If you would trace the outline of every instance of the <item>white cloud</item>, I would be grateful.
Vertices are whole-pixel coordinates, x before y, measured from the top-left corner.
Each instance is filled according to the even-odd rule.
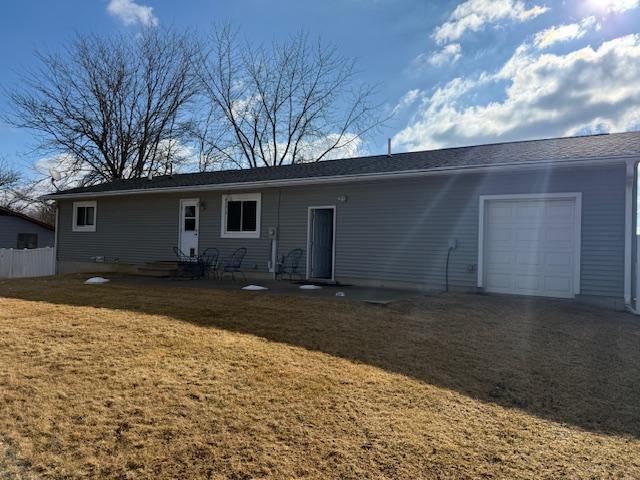
[[[447,45],[440,51],[434,53],[430,56],[428,61],[432,65],[437,67],[443,65],[447,63],[454,63],[458,61],[462,56],[462,52],[461,45],[457,43]]]
[[[396,114],[410,107],[418,101],[423,95],[422,90],[418,89],[414,89],[409,91],[402,97],[394,108],[391,114]]]
[[[411,150],[532,138],[549,137],[589,132],[611,132],[628,130],[640,126],[640,35],[628,35],[604,43],[597,49],[588,47],[562,55],[542,53],[525,44],[519,47],[511,59],[496,73],[482,75],[476,79],[454,79],[423,102],[419,112],[407,127],[396,135],[393,141],[404,149]],[[485,87],[494,89],[505,83],[504,99],[482,104],[467,104],[469,95]]]
[[[640,4],[640,0],[585,0],[591,10],[607,13],[620,13],[637,8]]]
[[[510,20],[518,22],[524,22],[534,18],[548,11],[548,7],[535,5],[528,8],[522,0],[468,0],[456,7],[447,22],[437,27],[433,35],[437,43],[442,44],[458,40],[463,36],[466,31],[481,31],[486,25],[495,23],[505,20]]]
[[[536,34],[534,39],[534,43],[538,48],[543,49],[547,48],[557,43],[575,40],[581,38],[596,25],[596,17],[590,16],[577,23],[553,26]]]
[[[140,24],[144,26],[149,26],[153,27],[158,25],[158,19],[153,13],[153,8],[148,6],[141,5],[135,2],[135,0],[110,0],[107,9],[110,14],[118,18],[126,25],[131,25]]]

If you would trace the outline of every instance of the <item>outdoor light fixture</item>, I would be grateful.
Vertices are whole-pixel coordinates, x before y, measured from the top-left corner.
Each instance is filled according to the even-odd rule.
[[[202,202],[199,202],[200,207],[204,212],[206,209],[206,203],[201,201]]]
[[[345,195],[341,195],[337,197],[337,201],[341,203],[345,203],[347,201],[348,197]]]

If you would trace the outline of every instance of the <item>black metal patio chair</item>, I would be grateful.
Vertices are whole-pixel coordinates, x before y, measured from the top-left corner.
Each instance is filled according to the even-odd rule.
[[[226,260],[222,263],[221,272],[221,277],[223,277],[226,273],[230,273],[235,282],[235,274],[240,273],[246,282],[246,276],[242,269],[242,263],[248,249],[242,247],[234,251],[232,255]]]
[[[199,260],[201,264],[202,272],[202,276],[209,278],[212,272],[217,279],[220,255],[219,249],[213,247],[209,247],[199,256]]]
[[[277,276],[284,277],[284,275],[288,275],[290,280],[294,280],[294,277],[298,277],[301,281],[303,279],[303,275],[298,271],[299,267],[304,251],[300,248],[291,250],[285,257],[284,255],[278,265],[277,272]]]
[[[198,257],[194,257],[187,255],[178,247],[173,247],[173,251],[177,258],[178,276],[183,277],[197,278],[201,277],[202,273],[202,268],[200,263]]]

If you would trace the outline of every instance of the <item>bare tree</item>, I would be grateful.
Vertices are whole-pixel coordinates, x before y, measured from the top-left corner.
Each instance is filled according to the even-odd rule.
[[[202,83],[202,90],[212,109],[206,117],[215,119],[216,127],[212,133],[209,121],[200,122],[206,127],[199,130],[201,153],[210,161],[230,163],[242,168],[249,168],[315,161],[346,153],[381,123],[376,114],[377,106],[373,104],[374,90],[371,86],[356,85],[355,63],[341,56],[335,48],[309,42],[307,35],[301,34],[281,43],[276,42],[270,48],[256,47],[239,40],[229,26],[213,31],[208,50],[201,48],[196,70]]]
[[[0,189],[7,189],[15,185],[19,181],[20,177],[19,173],[10,167],[4,159],[0,159]]]
[[[85,184],[144,176],[150,172],[165,172],[179,159],[175,145],[187,135],[183,125],[185,109],[195,94],[197,82],[192,74],[192,58],[195,53],[194,44],[188,36],[171,31],[152,29],[133,35],[106,39],[95,36],[79,36],[68,46],[63,54],[37,54],[41,65],[35,72],[27,72],[21,79],[22,89],[8,94],[14,109],[7,119],[14,126],[33,130],[38,136],[38,147],[49,155],[65,156],[70,171],[65,173],[79,177],[79,184]]]

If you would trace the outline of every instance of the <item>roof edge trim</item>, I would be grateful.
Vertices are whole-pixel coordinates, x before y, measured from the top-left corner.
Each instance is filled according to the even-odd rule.
[[[557,168],[571,166],[583,166],[597,164],[626,163],[627,159],[640,158],[640,154],[630,156],[605,157],[586,159],[577,159],[558,161],[550,160],[519,163],[510,163],[447,167],[438,167],[429,169],[411,170],[400,170],[396,172],[378,172],[374,173],[283,179],[215,184],[192,185],[165,187],[102,191],[93,192],[57,193],[45,195],[39,198],[45,200],[52,200],[82,198],[96,198],[101,197],[166,193],[203,191],[254,190],[258,188],[271,188],[320,184],[396,179],[412,177],[466,173],[480,173],[490,171],[539,169],[548,167]]]

